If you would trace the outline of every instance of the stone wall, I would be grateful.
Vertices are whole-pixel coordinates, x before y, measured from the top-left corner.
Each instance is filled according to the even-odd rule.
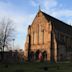
[[[51,29],[53,28],[51,27],[51,22],[46,20],[46,19],[40,11],[35,18],[31,26],[28,28],[28,35],[27,36],[28,36],[29,34],[31,35],[31,51],[33,51],[36,52],[38,50],[42,51],[43,52],[43,51],[47,51],[47,60],[49,60],[50,61],[50,45],[52,45],[50,44],[51,43]],[[27,47],[28,43],[26,43],[25,54],[27,54],[27,50],[29,49],[27,48],[28,46]],[[28,42],[28,41],[25,41]],[[27,39],[28,40],[28,39]]]

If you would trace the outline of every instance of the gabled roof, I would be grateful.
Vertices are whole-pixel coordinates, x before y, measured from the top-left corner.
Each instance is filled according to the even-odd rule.
[[[63,32],[72,36],[72,26],[69,25],[53,17],[43,12],[42,13],[49,22],[50,20],[52,25],[53,23],[54,28],[59,31],[62,32]]]

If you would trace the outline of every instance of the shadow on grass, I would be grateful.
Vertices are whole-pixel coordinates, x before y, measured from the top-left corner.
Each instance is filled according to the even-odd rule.
[[[7,64],[3,67],[8,68],[8,65]]]
[[[24,72],[24,70],[20,69],[19,69],[14,72]]]

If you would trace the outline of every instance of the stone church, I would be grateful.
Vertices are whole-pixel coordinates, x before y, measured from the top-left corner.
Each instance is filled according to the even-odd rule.
[[[24,54],[27,59],[28,59],[29,54],[31,53],[33,54],[41,52],[44,57],[42,57],[46,59],[44,60],[50,61],[48,62],[52,61],[56,62],[64,60],[71,60],[72,58],[72,26],[65,23],[47,14],[40,10],[39,10],[31,25],[29,25],[28,30],[28,32],[25,45],[25,49]]]

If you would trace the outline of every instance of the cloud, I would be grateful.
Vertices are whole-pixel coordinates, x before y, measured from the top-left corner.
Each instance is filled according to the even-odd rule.
[[[38,4],[33,0],[31,2],[32,6],[36,7]]]
[[[54,11],[49,13],[49,14],[54,17],[59,19],[60,20],[64,21],[66,23],[70,24],[70,22],[72,26],[72,10],[66,9],[54,9],[56,10],[52,10]],[[48,12],[47,11],[47,13],[48,13]]]
[[[71,19],[72,14],[72,10],[70,9],[64,8],[64,5],[60,2],[57,0],[36,0],[32,0],[32,5],[34,6],[38,6],[39,5],[39,1],[40,1],[41,9],[43,11],[47,13],[47,14],[51,14],[50,15],[55,17],[63,21],[69,23],[69,22],[70,21],[72,23],[71,21],[72,17]],[[69,20],[69,19],[70,19],[70,20]],[[68,22],[67,22],[67,21],[68,21]]]
[[[5,11],[1,12],[0,13],[0,19],[4,18],[2,17],[10,18],[15,24],[15,26],[17,31],[21,31],[22,27],[23,27],[24,17],[24,16],[16,14],[18,15],[15,15],[15,14]]]
[[[72,23],[71,19],[72,21],[72,10],[70,9],[63,8],[63,4],[59,3],[59,1],[57,0],[44,0],[44,2],[42,2],[42,7],[43,5],[42,9],[43,8],[42,10],[48,14],[50,14],[50,15],[55,17],[67,23]]]
[[[23,49],[26,38],[27,33],[28,25],[31,24],[36,14],[34,13],[35,14],[30,14],[29,12],[29,15],[27,11],[27,14],[23,12],[20,11],[18,7],[17,7],[12,3],[8,1],[10,0],[0,0],[0,21],[1,19],[1,18],[6,17],[12,19],[14,21],[15,25],[16,28],[15,28],[17,31],[17,35],[15,43],[17,46],[17,44],[20,45],[21,49],[22,47]],[[71,18],[72,14],[72,10],[62,8],[60,8],[64,6],[57,1],[59,0],[40,0],[41,4],[40,2],[42,10],[48,14],[49,14],[55,17],[63,20],[68,23],[72,23],[72,16]],[[32,9],[33,7],[37,8],[38,5],[39,7],[39,0],[31,0]]]
[[[24,48],[24,45],[27,32],[28,27],[29,23],[30,25],[32,21],[35,15],[36,14],[30,14],[30,15],[23,13],[22,13],[17,10],[15,10],[15,8],[11,3],[5,2],[0,2],[0,20],[4,17],[9,18],[14,22],[16,31],[17,31],[15,43],[15,45],[20,45],[21,48]]]
[[[44,0],[44,5],[45,9],[49,10],[50,9],[56,7],[58,4],[57,0]]]
[[[64,9],[60,10],[58,10],[53,12],[53,15],[60,17],[61,16],[66,16],[67,17],[72,16],[72,10]]]

